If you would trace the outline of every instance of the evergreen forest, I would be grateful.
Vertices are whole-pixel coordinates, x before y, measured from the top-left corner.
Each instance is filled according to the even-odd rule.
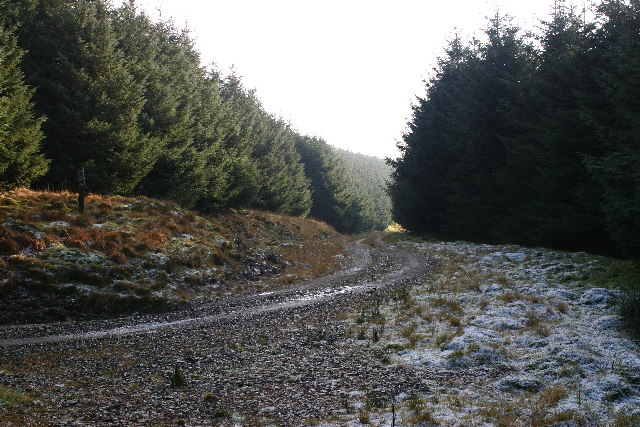
[[[407,130],[398,144],[401,156],[389,162],[393,169],[389,192],[392,198],[394,218],[407,229],[448,239],[461,239],[499,243],[508,242],[573,250],[582,250],[635,258],[640,257],[640,0],[606,0],[599,4],[593,19],[558,0],[548,22],[543,22],[537,35],[526,34],[507,17],[497,15],[488,21],[482,40],[463,40],[457,36],[452,37],[426,85],[426,96],[417,98]]]
[[[321,139],[300,134],[289,123],[265,110],[255,92],[244,87],[241,77],[232,72],[225,76],[214,66],[203,66],[188,29],[179,29],[170,21],[154,22],[131,2],[115,9],[108,0],[0,0],[0,192],[19,186],[77,190],[79,170],[84,170],[86,184],[90,192],[105,194],[140,195],[170,200],[205,213],[231,209],[252,208],[324,220],[346,234],[384,228],[391,220],[390,200],[382,189],[391,169],[380,159],[338,151]]]

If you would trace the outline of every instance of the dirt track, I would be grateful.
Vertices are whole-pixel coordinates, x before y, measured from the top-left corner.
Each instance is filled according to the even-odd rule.
[[[192,425],[262,424],[299,425],[312,418],[323,418],[341,411],[353,411],[349,399],[355,393],[366,393],[374,402],[391,398],[400,391],[422,390],[438,373],[388,367],[368,351],[346,345],[346,333],[335,318],[343,311],[369,304],[394,289],[421,280],[429,273],[430,264],[423,256],[378,242],[374,246],[360,242],[352,246],[350,263],[342,270],[324,277],[291,285],[273,292],[221,300],[180,313],[102,321],[0,328],[0,384],[26,392],[37,399],[4,413],[5,421],[21,424],[48,425],[151,425],[181,424]],[[171,388],[169,378],[176,367],[185,375],[186,386]]]

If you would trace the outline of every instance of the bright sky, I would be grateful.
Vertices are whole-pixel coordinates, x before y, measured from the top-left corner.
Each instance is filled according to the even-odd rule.
[[[496,7],[514,16],[516,24],[529,29],[535,28],[539,20],[548,18],[554,0],[437,0],[137,0],[137,4],[156,20],[160,9],[163,19],[172,18],[179,27],[188,26],[205,65],[214,62],[224,73],[233,65],[247,88],[254,88],[267,111],[283,117],[300,133],[321,137],[334,146],[381,157],[396,156],[395,142],[399,140],[411,114],[411,104],[417,95],[424,95],[424,79],[428,77],[447,41],[456,30],[463,36],[479,34],[485,23],[484,17],[495,15]]]

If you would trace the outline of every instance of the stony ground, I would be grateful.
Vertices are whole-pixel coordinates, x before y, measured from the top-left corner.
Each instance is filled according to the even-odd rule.
[[[353,390],[364,390],[363,394],[373,401],[386,401],[401,390],[423,390],[423,380],[413,368],[388,366],[365,349],[352,346],[340,324],[331,320],[348,309],[424,279],[431,266],[424,256],[377,244],[361,242],[353,247],[351,263],[335,274],[274,291],[210,303],[188,312],[121,320],[64,323],[41,326],[4,327],[0,332],[0,381],[6,393],[15,392],[13,403],[4,408],[2,417],[6,425],[170,425],[184,423],[191,425],[266,425],[297,425],[352,410]],[[442,376],[435,370],[426,368],[424,377]],[[174,384],[183,378],[185,384]]]
[[[616,310],[617,291],[595,287],[585,279],[601,267],[597,258],[586,255],[513,247],[418,241],[392,246],[377,240],[363,240],[351,247],[349,262],[334,274],[248,295],[225,298],[197,306],[188,311],[122,319],[6,327],[0,329],[0,425],[357,425],[546,426],[640,426],[640,355],[637,344],[624,331]]]

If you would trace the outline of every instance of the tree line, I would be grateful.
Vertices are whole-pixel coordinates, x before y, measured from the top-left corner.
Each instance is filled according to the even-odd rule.
[[[398,145],[402,156],[389,162],[393,169],[390,191],[395,219],[408,229],[448,238],[495,242],[512,242],[574,250],[582,250],[636,257],[640,256],[640,0],[606,0],[598,6],[596,18],[585,21],[585,15],[558,0],[548,22],[542,22],[540,35],[526,35],[507,18],[497,15],[487,23],[484,40],[466,42],[456,36],[451,40],[426,86],[426,96],[417,100],[407,130]]]
[[[347,174],[348,169],[341,158],[324,140],[299,134],[290,124],[264,110],[254,90],[247,90],[235,72],[225,76],[213,66],[203,66],[188,30],[176,28],[171,21],[154,22],[132,2],[114,9],[107,0],[0,0],[0,191],[19,186],[77,189],[78,171],[83,168],[90,191],[109,194],[138,194],[177,201],[182,206],[208,212],[248,207],[301,216],[310,214],[346,233],[384,227],[388,213],[366,210],[373,202]]]

